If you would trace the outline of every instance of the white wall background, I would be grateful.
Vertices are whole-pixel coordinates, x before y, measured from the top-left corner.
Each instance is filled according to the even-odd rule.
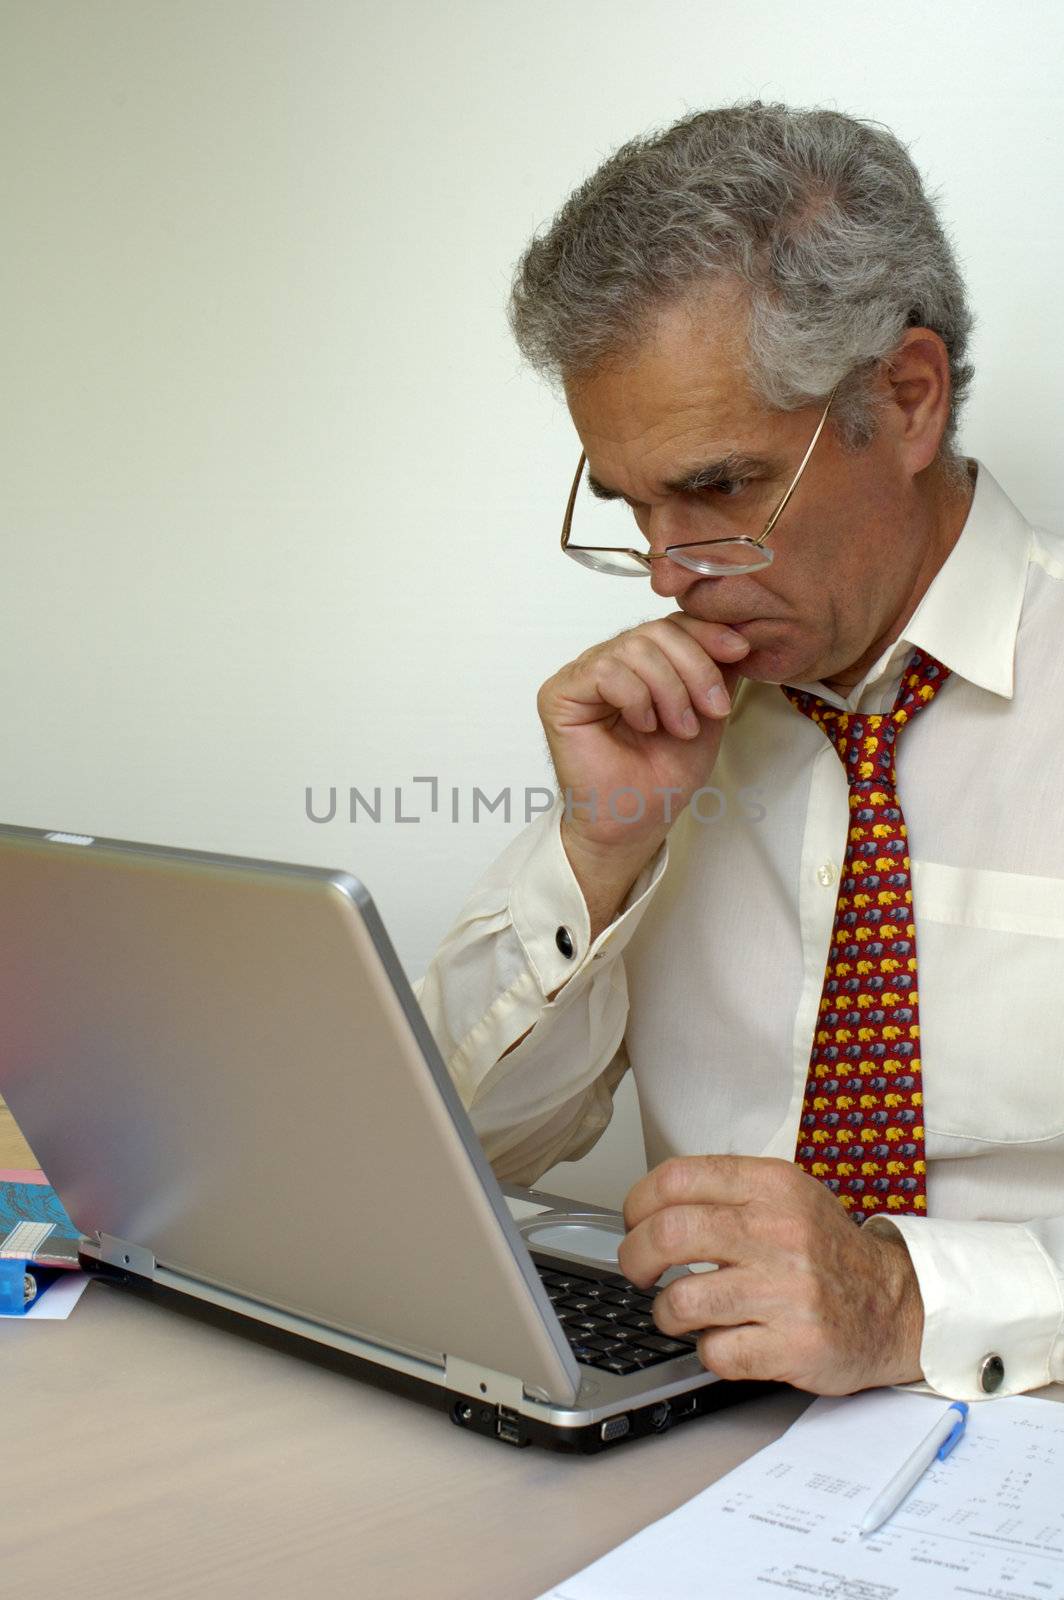
[[[798,8],[784,0],[536,0],[391,0],[5,0],[0,10],[0,305],[3,319],[0,433],[0,817],[14,822],[350,867],[370,885],[410,973],[420,973],[476,875],[519,825],[468,819],[471,792],[550,781],[533,699],[540,680],[583,647],[662,608],[647,590],[597,579],[560,560],[554,546],[578,445],[563,407],[518,363],[502,313],[511,267],[529,235],[618,142],[695,109],[751,96],[830,106],[887,123],[905,140],[943,205],[977,308],[977,384],[962,437],[1034,520],[1054,522],[1061,483],[1061,61],[1064,15],[1052,4],[897,1],[875,10],[839,0]],[[405,784],[418,773],[460,790],[463,822],[442,815],[415,825],[307,821],[303,789]],[[586,1198],[619,1199],[642,1162],[631,1092],[624,1091],[612,1130],[592,1156],[553,1181]]]

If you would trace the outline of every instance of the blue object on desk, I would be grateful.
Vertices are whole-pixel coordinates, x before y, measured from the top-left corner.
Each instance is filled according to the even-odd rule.
[[[873,1502],[860,1526],[860,1534],[866,1535],[877,1530],[900,1506],[922,1476],[936,1460],[945,1460],[964,1433],[969,1411],[967,1402],[959,1401],[952,1403],[938,1420],[927,1437],[899,1470]]]
[[[965,1430],[969,1409],[968,1403],[962,1402],[954,1402],[949,1409],[959,1412],[959,1416],[950,1433],[937,1452],[937,1459],[941,1461],[947,1457],[962,1436]]]
[[[0,1259],[0,1313],[11,1315],[21,1315],[26,1313],[45,1290],[59,1275],[60,1269],[43,1267],[31,1260]]]

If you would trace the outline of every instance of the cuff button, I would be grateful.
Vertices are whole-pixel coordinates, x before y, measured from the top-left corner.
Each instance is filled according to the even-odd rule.
[[[999,1354],[989,1354],[984,1359],[981,1365],[979,1375],[980,1386],[985,1393],[992,1394],[1000,1388],[1004,1378],[1004,1363]]]
[[[573,939],[569,929],[563,925],[556,930],[555,941],[559,952],[567,959],[573,959],[575,949]]]

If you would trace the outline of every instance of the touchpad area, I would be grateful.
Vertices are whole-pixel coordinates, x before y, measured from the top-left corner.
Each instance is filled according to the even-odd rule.
[[[524,1236],[529,1244],[543,1251],[560,1251],[615,1268],[617,1264],[617,1251],[624,1237],[624,1232],[613,1226],[585,1221],[563,1221],[555,1220],[524,1229]]]

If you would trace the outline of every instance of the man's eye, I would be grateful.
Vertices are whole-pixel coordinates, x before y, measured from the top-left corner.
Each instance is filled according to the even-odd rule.
[[[721,479],[705,486],[703,492],[712,495],[722,496],[727,498],[734,497],[745,488],[750,480],[738,478],[739,479]]]

